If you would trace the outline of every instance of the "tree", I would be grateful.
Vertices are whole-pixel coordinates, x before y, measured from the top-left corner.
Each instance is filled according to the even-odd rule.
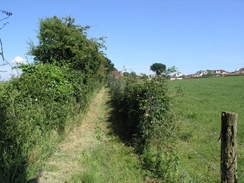
[[[111,61],[107,59],[102,49],[104,49],[103,38],[89,39],[86,32],[89,26],[81,26],[75,24],[75,19],[70,17],[59,18],[55,16],[54,17],[42,19],[40,22],[40,29],[38,37],[39,41],[39,45],[35,46],[32,43],[31,47],[30,54],[34,56],[35,63],[44,63],[53,64],[59,66],[67,66],[71,68],[76,70],[80,70],[85,73],[88,74],[102,73],[114,69]]]
[[[105,60],[105,65],[107,69],[107,70],[109,73],[113,71],[117,71],[117,70],[111,60],[107,58],[105,58],[106,62]]]
[[[166,70],[166,65],[165,65],[161,63],[155,63],[151,65],[150,69],[154,72],[157,74],[155,75],[162,75]]]

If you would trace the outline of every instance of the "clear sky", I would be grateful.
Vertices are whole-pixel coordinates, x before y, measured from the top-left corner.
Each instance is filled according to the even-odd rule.
[[[38,32],[39,19],[52,16],[71,16],[75,18],[77,24],[84,25],[90,25],[91,29],[88,35],[95,37],[106,36],[107,56],[114,62],[116,67],[121,70],[124,66],[128,71],[134,71],[138,73],[150,73],[149,70],[150,65],[155,62],[161,62],[169,66],[176,66],[178,70],[186,74],[205,69],[223,69],[231,71],[244,66],[244,0],[132,0],[4,0],[1,1],[0,9],[11,11],[14,15],[9,19],[9,23],[4,29],[0,31],[0,36],[3,41],[6,59],[11,60],[17,56],[25,57],[28,47],[27,42],[31,40],[37,42],[36,36]]]

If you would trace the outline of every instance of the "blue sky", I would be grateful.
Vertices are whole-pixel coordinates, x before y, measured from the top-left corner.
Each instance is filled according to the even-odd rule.
[[[106,43],[107,47],[106,54],[115,64],[117,68],[121,70],[125,67],[129,71],[134,71],[138,73],[150,73],[149,70],[150,65],[155,62],[161,62],[169,66],[176,66],[178,70],[186,74],[195,72],[202,69],[223,69],[231,71],[244,66],[244,0],[238,0],[146,0],[71,0],[67,1],[55,0],[10,0],[2,2],[0,8],[12,12],[13,16],[9,19],[9,23],[0,33],[4,46],[6,59],[11,60],[17,56],[25,57],[28,47],[27,41],[33,41],[37,43],[36,37],[38,32],[39,19],[52,16],[71,16],[76,18],[76,23],[82,25],[90,25],[91,29],[88,34],[92,37],[107,36]]]

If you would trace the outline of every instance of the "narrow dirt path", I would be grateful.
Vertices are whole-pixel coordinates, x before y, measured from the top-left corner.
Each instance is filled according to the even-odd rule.
[[[64,142],[60,144],[57,151],[48,159],[43,168],[42,174],[38,181],[40,183],[64,183],[68,181],[74,172],[80,171],[83,167],[79,162],[79,155],[83,152],[87,150],[92,148],[98,144],[99,144],[99,140],[96,136],[97,124],[98,121],[104,121],[106,117],[106,112],[104,107],[108,100],[107,91],[103,87],[99,92],[94,98],[91,103],[88,110],[87,114],[83,118],[80,126],[74,129],[64,141]]]

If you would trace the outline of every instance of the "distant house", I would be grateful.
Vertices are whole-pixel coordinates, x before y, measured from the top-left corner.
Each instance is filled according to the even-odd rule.
[[[228,74],[230,73],[224,70],[220,69],[221,70],[212,70],[212,74],[216,76],[223,76]]]
[[[190,74],[188,75],[183,75],[182,77],[183,79],[187,79],[194,78],[194,74]]]
[[[111,73],[115,78],[119,79],[123,77],[123,73],[120,71],[112,71]]]
[[[244,75],[244,68],[240,68],[238,71],[242,74],[243,73]]]
[[[176,78],[182,78],[183,74],[181,72],[177,72],[174,74]]]
[[[244,75],[244,68],[241,68],[235,71],[230,73],[229,76],[235,76]]]
[[[181,72],[177,72],[169,78],[171,79],[169,80],[179,80],[183,79],[183,74]]]
[[[208,74],[208,71],[202,70],[199,71],[194,74],[194,77],[202,77]]]

